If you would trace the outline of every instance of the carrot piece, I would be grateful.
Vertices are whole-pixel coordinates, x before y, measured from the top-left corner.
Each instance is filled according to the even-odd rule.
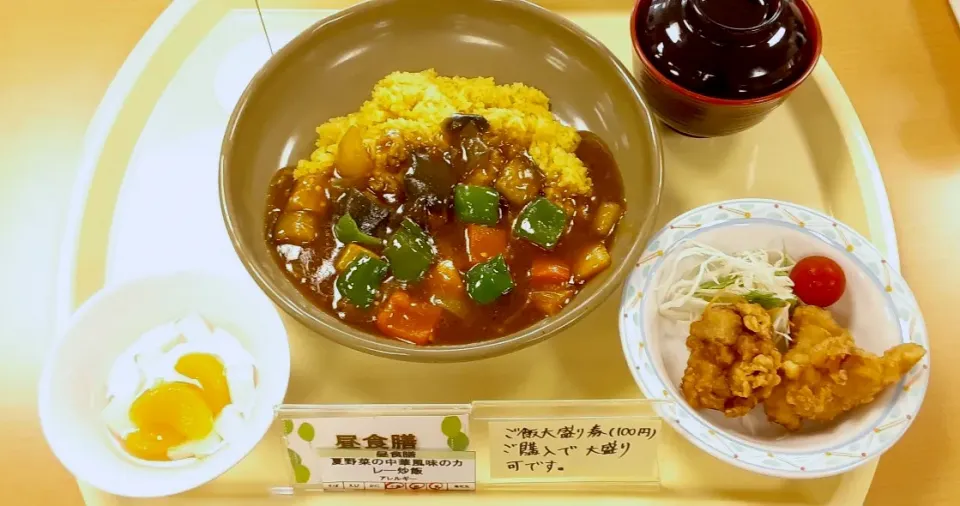
[[[419,345],[426,345],[434,339],[434,333],[442,315],[442,309],[426,302],[413,301],[409,294],[401,290],[395,290],[378,312],[376,320],[377,326],[385,335],[410,342]]]
[[[534,260],[530,272],[532,283],[542,286],[564,284],[570,282],[571,272],[570,267],[562,261],[552,258],[545,258],[541,257]]]
[[[501,254],[506,250],[507,244],[507,234],[505,230],[476,224],[469,224],[466,228],[466,237],[468,258],[471,264],[477,264],[491,259]]]

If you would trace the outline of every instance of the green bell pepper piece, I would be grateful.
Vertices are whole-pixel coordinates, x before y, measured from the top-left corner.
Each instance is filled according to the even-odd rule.
[[[375,301],[378,290],[387,273],[389,266],[386,262],[378,258],[362,255],[351,262],[344,272],[339,275],[335,283],[338,292],[351,303],[360,308],[366,309]]]
[[[495,189],[485,186],[458,184],[455,189],[454,198],[454,208],[458,219],[465,223],[473,223],[487,225],[495,225],[499,220],[499,194]]]
[[[397,280],[407,282],[416,282],[423,278],[435,258],[435,253],[430,236],[425,233],[417,224],[408,218],[402,221],[401,225],[389,239],[383,253],[388,260],[394,276]]]
[[[511,291],[515,286],[508,267],[502,254],[487,261],[476,265],[466,272],[465,277],[467,294],[475,301],[480,304],[488,304]]]
[[[563,209],[543,197],[540,197],[526,205],[521,211],[514,225],[513,230],[514,235],[528,240],[548,250],[553,250],[567,226],[567,216]]]
[[[336,239],[345,244],[355,243],[372,246],[382,246],[381,239],[374,237],[363,232],[359,227],[354,219],[348,214],[344,214],[337,222],[334,228]]]

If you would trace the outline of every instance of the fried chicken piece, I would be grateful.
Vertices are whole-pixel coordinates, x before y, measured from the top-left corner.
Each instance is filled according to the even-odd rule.
[[[781,356],[772,338],[772,327],[770,315],[761,307],[754,304],[741,303],[731,306],[709,306],[699,320],[691,324],[687,345],[690,354],[681,384],[681,390],[688,403],[693,407],[719,410],[729,417],[738,417],[746,414],[769,395],[780,380],[777,370],[781,364]]]
[[[783,380],[764,403],[768,419],[791,430],[799,430],[804,420],[829,421],[843,413],[872,400],[887,387],[898,382],[926,353],[922,346],[912,343],[900,344],[888,350],[880,357],[857,347],[849,331],[840,326],[828,311],[814,306],[803,306],[796,309],[791,320],[793,343],[783,358],[782,374]]]

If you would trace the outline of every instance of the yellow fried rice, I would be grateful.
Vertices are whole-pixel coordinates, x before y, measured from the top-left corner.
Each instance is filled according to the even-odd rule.
[[[317,147],[308,160],[299,161],[294,177],[327,172],[334,164],[339,141],[349,127],[356,125],[361,129],[365,147],[379,169],[406,158],[416,147],[445,145],[442,128],[443,121],[456,113],[482,115],[490,124],[490,133],[506,141],[524,147],[543,173],[548,187],[568,196],[590,194],[592,185],[585,166],[574,153],[581,139],[575,129],[559,122],[549,110],[549,98],[540,90],[518,83],[497,86],[493,78],[440,77],[433,68],[416,73],[395,72],[380,80],[373,89],[370,100],[366,101],[357,112],[331,119],[317,128]]]

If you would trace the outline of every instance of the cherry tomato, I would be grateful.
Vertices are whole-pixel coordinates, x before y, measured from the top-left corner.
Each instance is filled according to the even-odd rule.
[[[844,272],[836,262],[829,258],[821,256],[812,256],[801,259],[790,272],[790,277],[794,284],[793,292],[803,302],[807,304],[822,307],[827,307],[837,302],[841,297],[845,289],[846,280]]]

